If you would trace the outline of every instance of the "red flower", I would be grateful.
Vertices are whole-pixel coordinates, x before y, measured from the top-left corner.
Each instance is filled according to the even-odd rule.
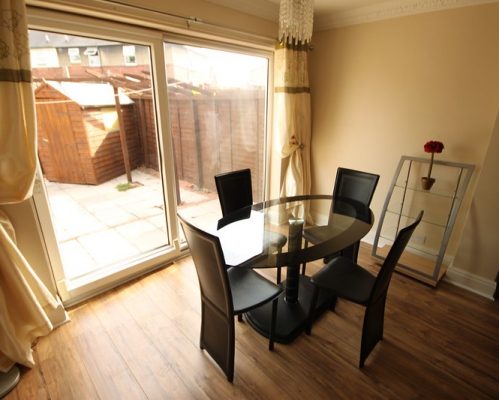
[[[428,141],[424,146],[424,151],[428,153],[440,153],[443,151],[444,147],[443,143],[438,141]]]

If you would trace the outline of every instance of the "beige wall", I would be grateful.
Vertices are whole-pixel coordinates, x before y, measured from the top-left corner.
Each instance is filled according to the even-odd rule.
[[[371,207],[378,219],[394,172],[401,155],[428,156],[423,150],[424,142],[434,139],[444,142],[445,150],[437,159],[475,164],[477,168],[459,217],[449,251],[455,253],[474,189],[490,142],[499,105],[499,4],[460,8],[340,28],[314,34],[314,49],[310,57],[310,75],[312,94],[312,189],[314,193],[331,193],[337,166],[342,166],[379,173],[381,178]],[[490,271],[479,270],[480,275],[490,276]],[[474,225],[479,230],[486,228]],[[374,229],[369,235],[373,239]]]
[[[498,112],[493,136],[484,161],[480,177],[462,236],[461,241],[454,263],[455,267],[490,280],[494,280],[499,270],[499,179],[499,114]]]

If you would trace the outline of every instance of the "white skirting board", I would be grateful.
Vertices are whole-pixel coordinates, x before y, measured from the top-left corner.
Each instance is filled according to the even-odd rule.
[[[455,286],[457,286],[491,300],[495,300],[493,296],[496,288],[496,282],[479,276],[452,266],[451,264],[444,275],[443,280]],[[361,241],[373,246],[374,242],[374,234],[370,233]]]
[[[452,266],[448,268],[448,269],[443,279],[445,281],[491,300],[495,300],[493,296],[496,288],[496,282],[479,276]]]

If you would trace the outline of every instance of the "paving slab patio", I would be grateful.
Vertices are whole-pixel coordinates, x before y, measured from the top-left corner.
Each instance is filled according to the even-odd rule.
[[[167,226],[164,212],[163,191],[158,172],[141,168],[132,171],[133,181],[141,184],[127,191],[117,191],[117,184],[126,183],[126,174],[99,185],[81,185],[60,183],[45,181],[48,194],[54,228],[66,277],[71,280],[96,271],[107,266],[127,261],[168,244]],[[217,194],[212,192],[198,191],[191,183],[179,182],[181,202],[178,208],[186,210],[194,216],[219,215],[220,211]]]

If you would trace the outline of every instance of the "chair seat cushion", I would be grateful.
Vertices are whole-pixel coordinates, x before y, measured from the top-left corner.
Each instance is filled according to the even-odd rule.
[[[307,241],[314,244],[321,243],[337,235],[342,233],[341,229],[332,225],[326,225],[322,226],[316,226],[305,228],[303,231],[303,238]]]
[[[274,247],[280,249],[286,244],[287,240],[286,236],[282,234],[276,232],[270,231],[265,231],[265,238],[264,238],[269,245],[269,246]]]
[[[321,288],[327,289],[333,292],[336,296],[364,305],[368,303],[370,295],[376,279],[377,278],[363,268],[356,264],[346,257],[337,257],[332,260],[318,272],[312,276],[312,282]]]
[[[278,295],[282,290],[281,288],[263,277],[251,269],[238,267],[230,267],[227,271],[231,287],[234,311],[234,314],[238,314],[243,313],[265,303]]]

